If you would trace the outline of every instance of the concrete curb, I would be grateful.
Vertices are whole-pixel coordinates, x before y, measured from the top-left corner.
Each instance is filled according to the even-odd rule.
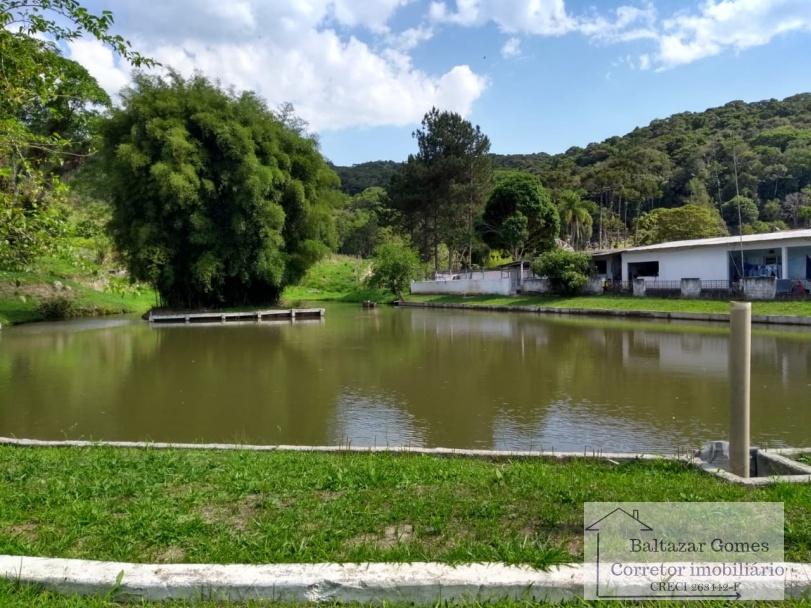
[[[66,559],[10,556],[4,555],[0,557],[0,577],[43,586],[62,593],[88,595],[114,594],[119,599],[141,599],[157,601],[175,599],[197,600],[206,599],[229,601],[262,600],[298,602],[376,602],[387,601],[433,603],[439,600],[490,600],[507,598],[558,601],[580,597],[583,592],[583,574],[581,565],[567,565],[544,572],[527,567],[498,564],[473,564],[454,566],[439,563],[287,564],[253,565],[182,564],[138,564]]]
[[[428,448],[405,446],[371,446],[367,447],[346,445],[327,446],[277,445],[230,444],[224,443],[177,443],[134,441],[45,440],[0,437],[0,445],[6,445],[22,447],[104,447],[146,449],[178,449],[219,450],[223,451],[234,450],[265,452],[344,453],[384,453],[496,459],[539,458],[555,459],[594,458],[620,462],[639,460],[680,460],[692,463],[694,457],[688,453],[678,454],[621,453],[594,451],[574,452],[570,451],[519,450],[456,449],[439,447]]]
[[[728,322],[730,316],[726,313],[659,312],[655,311],[634,311],[603,309],[589,309],[558,307],[494,305],[479,305],[459,303],[416,302],[404,301],[399,301],[396,306],[419,308],[429,308],[473,310],[495,312],[520,312],[546,314],[600,316],[651,319],[703,321],[708,322]],[[811,317],[772,315],[752,315],[752,322],[760,324],[802,326],[811,326]]]
[[[426,448],[406,446],[376,446],[364,447],[347,445],[327,446],[227,444],[223,443],[180,443],[128,441],[46,440],[0,437],[0,446],[5,445],[26,448],[48,447],[55,448],[90,448],[99,447],[165,450],[169,449],[190,450],[276,452],[345,454],[405,454],[450,457],[477,458],[494,460],[509,459],[545,459],[549,460],[598,459],[614,463],[630,462],[641,460],[667,460],[684,462],[726,481],[751,486],[762,486],[780,482],[787,483],[811,483],[811,466],[794,463],[795,468],[807,469],[809,474],[771,475],[762,477],[742,478],[703,460],[693,453],[685,452],[670,454],[630,453],[618,453],[595,451],[574,452],[568,451],[462,449],[446,448]],[[765,451],[772,459],[811,452],[811,448],[783,448]]]
[[[372,446],[366,447],[346,445],[329,446],[275,445],[231,444],[223,443],[181,443],[130,441],[46,440],[0,437],[0,445],[28,448],[46,447],[57,448],[77,447],[82,448],[104,447],[138,449],[159,449],[271,452],[346,454],[368,454],[372,453],[424,455],[438,457],[460,457],[497,460],[506,459],[545,459],[549,460],[598,459],[616,463],[644,460],[668,460],[685,462],[705,472],[730,482],[751,486],[762,486],[780,482],[789,483],[811,483],[811,467],[795,463],[795,468],[808,469],[809,474],[775,475],[745,479],[706,462],[693,453],[685,452],[672,454],[630,453],[619,453],[595,451],[574,452],[570,451],[464,449],[444,448],[428,448],[405,446]],[[811,452],[811,448],[783,448],[764,451],[772,458]]]
[[[483,601],[509,599],[559,602],[583,597],[586,567],[578,564],[556,566],[545,572],[525,566],[512,566],[496,563],[470,564],[454,566],[440,563],[282,564],[259,565],[177,564],[142,564],[0,555],[0,577],[25,583],[39,585],[67,594],[94,595],[112,594],[118,599],[162,601],[174,599],[234,601],[257,600],[291,602],[403,602],[426,604],[449,600]],[[802,597],[811,594],[811,564],[785,563],[788,572],[785,591],[787,597]]]

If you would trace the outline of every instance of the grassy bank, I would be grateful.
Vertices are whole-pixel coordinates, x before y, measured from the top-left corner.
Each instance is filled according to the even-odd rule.
[[[300,301],[327,301],[360,302],[369,300],[379,302],[389,301],[395,299],[386,291],[368,288],[365,283],[371,272],[371,261],[349,256],[333,255],[316,263],[309,269],[298,285],[286,287],[282,297],[283,302],[292,305]]]
[[[675,298],[656,298],[652,297],[636,298],[629,296],[576,296],[572,297],[531,295],[519,296],[467,296],[445,295],[410,295],[407,300],[416,302],[461,303],[476,306],[538,306],[601,310],[615,310],[669,312],[723,313],[729,312],[729,302],[721,300],[686,300]],[[811,300],[805,301],[775,301],[753,302],[753,314],[764,315],[811,316]]]
[[[275,563],[279,562],[438,561],[451,563],[485,561],[542,565],[581,560],[583,501],[783,501],[786,507],[786,559],[811,562],[811,486],[798,484],[758,488],[738,487],[674,462],[616,464],[585,460],[565,463],[538,461],[495,462],[408,455],[324,454],[138,450],[111,448],[34,448],[0,447],[0,553],[141,562]]]
[[[90,316],[126,313],[143,313],[155,304],[155,299],[153,291],[146,286],[131,285],[127,279],[116,272],[116,268],[108,264],[99,264],[78,253],[39,259],[29,270],[16,272],[0,271],[0,324],[4,325],[43,320],[50,318]]]

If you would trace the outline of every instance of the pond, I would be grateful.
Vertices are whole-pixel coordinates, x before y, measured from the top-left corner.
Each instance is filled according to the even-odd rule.
[[[365,311],[358,305],[329,305],[324,321],[156,327],[134,318],[97,319],[4,328],[0,333],[0,435],[47,439],[72,438],[123,440],[247,442],[267,444],[324,444],[440,446],[464,448],[585,450],[669,452],[726,436],[728,399],[727,370],[728,337],[725,325],[695,325],[443,310],[379,308]],[[752,348],[752,429],[754,445],[811,445],[811,333],[789,328],[784,331],[755,330]]]

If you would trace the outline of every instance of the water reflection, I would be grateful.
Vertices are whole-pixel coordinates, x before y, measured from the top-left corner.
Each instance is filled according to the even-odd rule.
[[[352,305],[330,306],[325,322],[152,328],[136,319],[111,319],[6,328],[0,335],[0,434],[46,438],[72,437],[182,441],[241,441],[296,444],[411,445],[470,447],[668,451],[726,435],[727,390],[726,379],[728,338],[722,325],[693,326],[594,319],[388,308],[366,311]],[[811,444],[811,332],[757,333],[753,341],[753,436],[762,445]]]

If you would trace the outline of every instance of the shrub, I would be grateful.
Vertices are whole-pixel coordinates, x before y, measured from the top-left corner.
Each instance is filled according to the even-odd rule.
[[[78,309],[75,303],[71,298],[63,296],[57,296],[43,301],[38,305],[38,312],[45,320],[56,321],[74,318],[78,315]]]
[[[411,280],[417,277],[420,267],[419,257],[406,239],[392,235],[376,248],[373,260],[373,271],[369,281],[371,287],[384,288],[401,298],[403,293],[409,288]]]
[[[552,289],[557,293],[570,295],[576,293],[585,286],[591,273],[591,259],[588,254],[560,249],[556,249],[543,254],[532,263],[532,269],[535,274],[549,279]]]
[[[486,203],[479,229],[482,239],[490,248],[503,250],[515,259],[552,249],[560,230],[560,220],[558,211],[547,191],[536,176],[528,173],[515,171],[501,174]]]

